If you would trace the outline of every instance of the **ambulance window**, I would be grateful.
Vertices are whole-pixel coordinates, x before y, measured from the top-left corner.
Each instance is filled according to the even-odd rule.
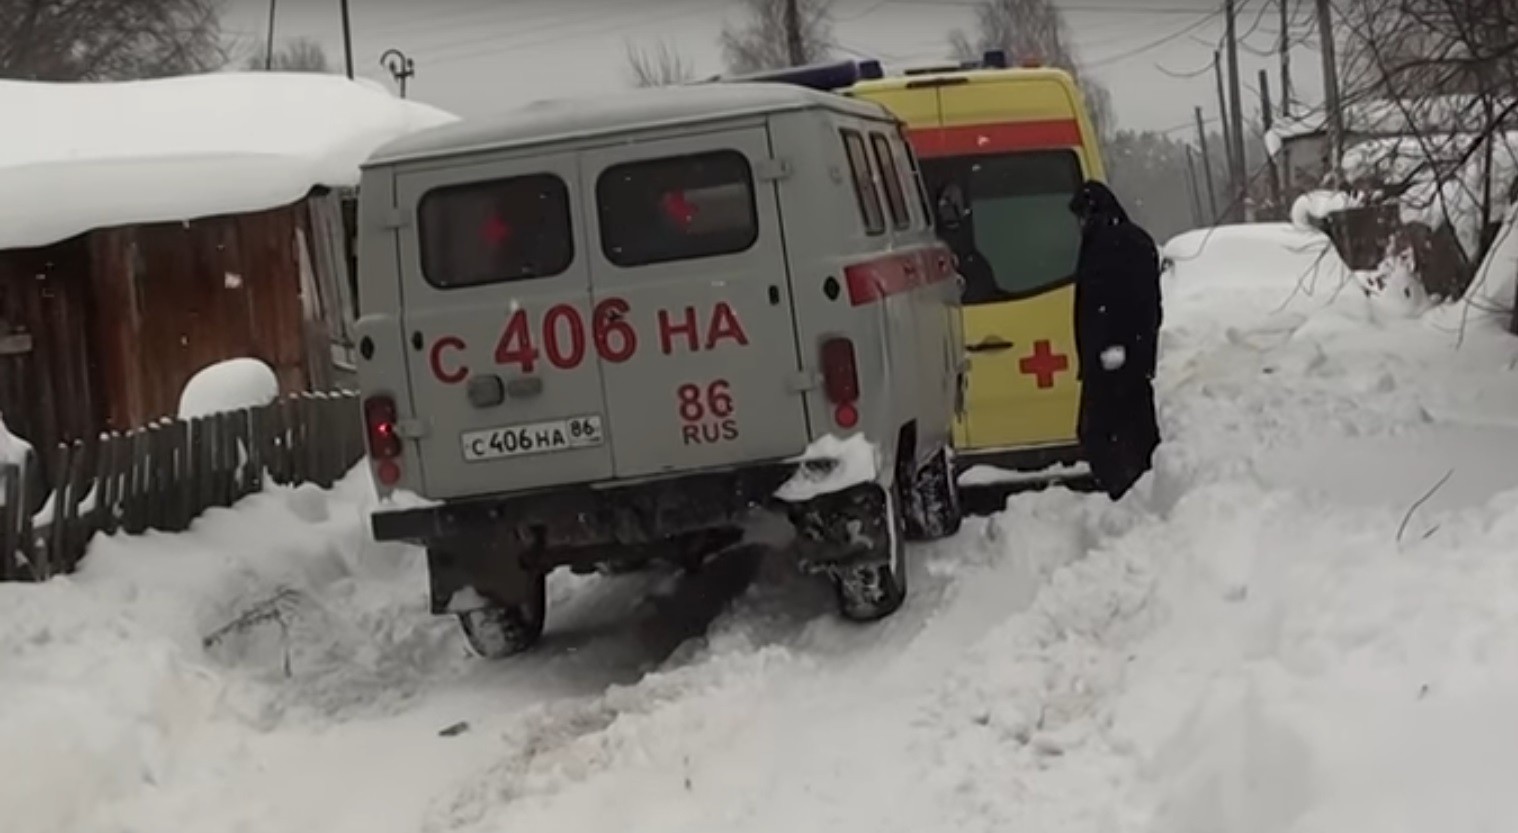
[[[931,194],[939,194],[950,185],[956,185],[966,195],[969,209],[968,224],[955,228],[939,227],[940,237],[956,252],[966,281],[965,304],[995,303],[1032,296],[1072,281],[1080,247],[1080,226],[1067,205],[1082,181],[1080,162],[1073,151],[1057,150],[925,159],[924,176]]]
[[[877,166],[884,186],[894,225],[897,229],[908,229],[911,225],[911,218],[900,174],[890,142],[883,134],[871,133],[871,142]]]
[[[878,190],[876,186],[863,138],[858,132],[842,128],[840,132],[845,143],[858,203],[864,220],[866,232],[872,236],[883,234],[885,230],[884,212]]]
[[[759,233],[751,167],[744,154],[727,150],[623,164],[606,169],[597,180],[601,241],[606,258],[615,265],[629,267],[733,254],[745,251],[756,243]]]
[[[561,179],[548,173],[435,188],[423,195],[418,208],[419,238],[424,279],[436,287],[446,289],[553,277],[567,271],[574,258],[568,188]]]
[[[910,143],[903,128],[900,135],[901,145],[908,163],[912,187],[915,189],[925,225],[932,227],[934,223],[934,216],[928,196],[917,156]]]

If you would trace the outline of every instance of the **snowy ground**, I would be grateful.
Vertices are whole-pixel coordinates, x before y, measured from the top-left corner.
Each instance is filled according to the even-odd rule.
[[[276,492],[209,516],[189,535],[99,542],[79,575],[40,587],[0,585],[0,827],[11,833],[195,830],[199,833],[594,831],[1164,831],[1168,833],[1507,831],[1518,810],[1518,711],[1518,370],[1518,342],[1484,321],[1337,290],[1342,274],[1306,275],[1320,248],[1308,234],[1272,226],[1189,236],[1173,243],[1160,387],[1166,441],[1153,474],[1122,504],[1058,490],[1015,497],[1003,514],[970,522],[956,540],[914,550],[912,599],[897,617],[872,627],[847,626],[831,617],[826,592],[789,574],[776,558],[733,557],[693,580],[651,575],[555,581],[550,637],[534,656],[495,665],[469,660],[450,623],[426,616],[419,553],[364,541],[367,484],[357,477],[334,493]]]

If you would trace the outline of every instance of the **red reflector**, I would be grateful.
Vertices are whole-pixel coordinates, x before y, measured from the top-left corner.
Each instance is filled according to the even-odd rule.
[[[825,340],[821,348],[821,359],[824,391],[828,399],[835,404],[845,404],[855,402],[860,395],[855,356],[855,350],[851,340],[847,338],[835,337]]]
[[[859,417],[859,413],[857,408],[851,403],[846,403],[836,407],[834,414],[835,422],[842,428],[847,429],[851,429],[858,425]]]
[[[377,460],[389,460],[399,456],[402,450],[402,443],[396,432],[397,413],[394,401],[390,396],[374,396],[364,402],[364,411],[370,455]]]
[[[376,476],[379,482],[385,486],[394,486],[399,482],[401,475],[401,470],[398,464],[392,460],[387,460],[380,461],[376,471]]]

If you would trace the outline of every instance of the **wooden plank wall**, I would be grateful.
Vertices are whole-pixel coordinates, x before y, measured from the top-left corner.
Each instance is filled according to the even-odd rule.
[[[88,334],[94,306],[87,281],[89,266],[87,241],[81,237],[43,248],[0,252],[0,339],[5,343],[0,355],[0,410],[11,430],[43,449],[64,440],[97,432],[104,406],[97,387],[98,373]]]
[[[101,347],[102,382],[107,391],[106,427],[116,431],[176,414],[180,390],[194,373],[215,361],[244,356],[261,359],[275,369],[284,392],[304,391],[308,385],[296,231],[305,220],[303,203],[275,210],[234,216],[97,231],[92,235],[93,287],[102,309],[116,312],[95,318],[94,338]]]

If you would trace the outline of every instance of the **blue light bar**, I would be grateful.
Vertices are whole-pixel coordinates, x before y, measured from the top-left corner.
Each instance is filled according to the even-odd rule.
[[[786,83],[826,92],[831,92],[851,87],[863,77],[860,65],[852,60],[815,64],[718,79],[727,83],[757,82]]]
[[[998,49],[996,50],[989,50],[984,53],[981,64],[984,68],[1005,69],[1009,67],[1009,59],[1007,51]]]

